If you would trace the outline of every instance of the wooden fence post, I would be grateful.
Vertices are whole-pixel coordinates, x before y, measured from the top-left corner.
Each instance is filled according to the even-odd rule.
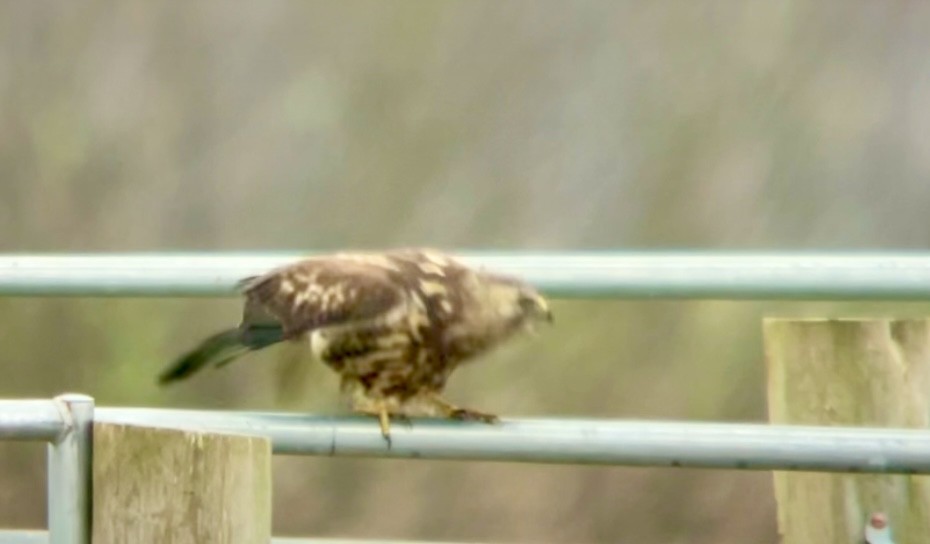
[[[770,422],[778,424],[800,424],[927,428],[930,415],[930,319],[766,319],[763,325],[768,374],[768,401]],[[863,528],[871,512],[881,511],[887,513],[897,544],[927,543],[930,536],[930,477],[890,475],[858,475],[788,472],[774,472],[774,480],[778,511],[778,526],[782,544],[828,543],[835,544],[858,544],[863,542]]]
[[[271,537],[271,450],[268,438],[99,423],[95,423],[93,434],[93,543],[100,544],[146,543],[151,544],[267,544]]]

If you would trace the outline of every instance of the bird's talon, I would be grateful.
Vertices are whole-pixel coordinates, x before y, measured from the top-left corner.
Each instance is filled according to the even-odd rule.
[[[495,423],[499,422],[499,417],[495,415],[468,409],[459,408],[452,411],[450,415],[451,418],[463,421],[475,421],[487,423]]]
[[[391,449],[392,443],[390,432],[390,416],[387,410],[382,406],[378,414],[379,424],[382,436],[384,437],[387,443],[389,449]]]

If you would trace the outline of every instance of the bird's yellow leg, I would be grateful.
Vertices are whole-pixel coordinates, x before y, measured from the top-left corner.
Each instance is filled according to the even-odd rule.
[[[390,427],[390,413],[388,409],[387,404],[384,400],[366,399],[366,402],[353,402],[352,410],[357,413],[377,418],[382,436],[388,443],[389,448],[391,444]]]
[[[385,404],[382,400],[379,404],[378,416],[381,433],[384,438],[390,443],[391,440],[390,435],[390,415]]]
[[[388,399],[370,397],[360,384],[350,383],[343,383],[343,392],[350,395],[349,399],[354,412],[378,418],[380,430],[382,435],[387,442],[389,447],[391,446],[390,424],[391,412]]]

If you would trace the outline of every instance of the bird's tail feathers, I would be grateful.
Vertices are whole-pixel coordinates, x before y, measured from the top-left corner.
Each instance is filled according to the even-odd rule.
[[[159,383],[163,385],[186,378],[203,368],[207,366],[222,366],[248,352],[266,347],[283,339],[283,332],[281,328],[276,326],[267,326],[263,327],[235,328],[222,331],[207,338],[197,347],[181,357],[164,371],[159,377]]]
[[[262,277],[258,275],[253,275],[251,276],[245,277],[237,281],[235,285],[236,290],[240,292],[247,290],[252,284]]]

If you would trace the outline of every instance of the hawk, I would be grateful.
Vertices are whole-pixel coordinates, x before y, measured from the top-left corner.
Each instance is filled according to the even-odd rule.
[[[283,341],[308,341],[312,354],[340,375],[340,388],[353,411],[377,417],[383,437],[389,441],[390,417],[436,417],[494,422],[497,416],[453,405],[440,395],[453,370],[521,331],[534,331],[536,323],[553,320],[547,301],[536,289],[516,278],[471,268],[447,255],[429,249],[403,249],[377,253],[339,253],[308,258],[244,280],[238,285],[246,301],[239,326],[212,335],[161,373],[159,381],[164,384],[185,378],[207,366],[222,366],[244,354]]]

